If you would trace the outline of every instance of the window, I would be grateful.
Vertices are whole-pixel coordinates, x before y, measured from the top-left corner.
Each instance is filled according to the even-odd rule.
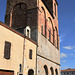
[[[41,34],[43,34],[43,26],[41,26]]]
[[[55,17],[56,15],[56,4],[54,4],[55,10]]]
[[[48,69],[46,65],[44,65],[45,73],[45,75],[48,75]]]
[[[29,53],[29,58],[32,59],[32,50],[30,50]]]
[[[67,74],[69,74],[68,71]]]
[[[43,19],[43,23],[45,30],[45,38],[47,35],[47,29],[46,18],[46,13],[43,7],[42,8],[43,13],[42,11],[43,16],[42,21]]]
[[[56,42],[56,46],[59,50],[59,41],[58,37],[59,39],[57,27],[55,27],[55,35],[56,37],[55,44]]]
[[[51,71],[51,75],[55,75],[54,74],[52,66],[50,69]]]
[[[51,31],[49,29],[49,41],[51,41]]]
[[[58,72],[56,68],[55,72],[56,74],[54,75],[58,75]]]
[[[27,28],[27,37],[29,37],[29,30]]]
[[[5,45],[4,52],[4,58],[6,59],[10,59],[10,56],[11,44],[10,42],[5,41]]]

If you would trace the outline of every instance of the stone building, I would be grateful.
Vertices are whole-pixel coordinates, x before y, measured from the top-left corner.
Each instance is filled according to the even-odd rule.
[[[75,75],[75,69],[67,68],[69,69],[61,70],[61,75]]]
[[[22,65],[22,70],[19,74],[22,72],[22,74],[27,75],[60,75],[60,54],[59,43],[59,39],[58,22],[58,15],[57,8],[58,4],[56,0],[30,0],[32,1],[28,0],[7,0],[7,4],[5,18],[5,24],[1,23],[0,25],[6,27],[7,27],[7,29],[6,33],[4,31],[4,35],[1,37],[5,36],[7,34],[7,32],[9,36],[7,36],[8,40],[10,35],[11,36],[10,38],[11,42],[13,40],[13,44],[15,44],[17,45],[14,46],[17,47],[18,45],[19,44],[19,51],[22,55],[22,57],[18,52],[16,55],[18,54],[22,61],[22,59],[23,59],[23,63],[20,61],[18,62],[22,64],[20,64],[20,69]],[[28,55],[30,54],[28,54],[30,49],[34,50],[33,55],[34,53],[34,60],[29,60]],[[25,47],[26,51],[25,52],[21,51],[24,49],[20,49],[21,48],[20,45],[22,46],[23,45],[23,41],[19,39],[24,39],[28,40],[25,42],[28,43]],[[6,71],[6,68],[9,72],[9,70],[13,70],[13,73],[15,70],[16,74],[14,75],[17,75],[17,72],[19,72],[19,67],[17,67],[18,70],[13,69],[8,66],[8,67],[5,68]],[[16,32],[15,34],[14,32],[14,35],[12,35],[12,32],[10,32],[9,33],[7,31],[9,31],[9,29],[12,31]],[[14,38],[13,36],[15,36],[18,32],[19,36]],[[10,60],[10,62],[8,60],[7,62],[9,63],[11,62],[11,63],[15,62]],[[21,52],[25,53],[26,54],[25,57],[24,56]],[[16,66],[18,66],[19,65],[16,61]],[[18,59],[18,55],[15,60]],[[14,40],[15,39],[17,38],[17,41]],[[12,50],[16,49],[17,48],[12,48],[14,49]],[[32,51],[29,52],[32,54]],[[14,64],[11,64],[12,67]],[[1,33],[2,33],[1,29],[0,32]],[[24,37],[27,36],[29,37]],[[4,38],[5,39],[6,41],[6,38]],[[21,41],[22,43],[19,42]],[[15,43],[18,43],[18,44],[17,44]],[[23,56],[24,58],[22,58]],[[12,60],[14,60],[13,58]],[[27,62],[27,66],[26,64]],[[2,69],[4,69],[3,67]]]

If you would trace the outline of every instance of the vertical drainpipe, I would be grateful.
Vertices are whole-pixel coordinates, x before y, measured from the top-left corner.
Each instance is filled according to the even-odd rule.
[[[25,37],[24,35],[24,39],[23,48],[23,55],[22,66],[22,71],[23,75],[24,75],[24,62],[25,50]]]
[[[38,73],[37,68],[37,62],[38,64],[37,60],[37,56],[38,44],[38,16],[39,4],[39,0],[36,1],[38,1],[37,4],[38,2],[37,7],[37,41],[36,52],[36,75],[37,75],[37,71]]]

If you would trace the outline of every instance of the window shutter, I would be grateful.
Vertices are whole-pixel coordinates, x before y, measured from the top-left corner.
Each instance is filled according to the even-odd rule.
[[[10,55],[11,43],[6,41],[5,42],[4,54],[4,58],[6,59],[10,59]]]

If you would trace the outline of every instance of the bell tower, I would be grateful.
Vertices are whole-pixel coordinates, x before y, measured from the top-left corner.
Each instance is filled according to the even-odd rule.
[[[24,34],[24,29],[27,27],[25,26],[29,26],[31,30],[31,38],[35,41],[37,41],[36,35],[37,33],[37,0],[7,0],[7,5],[5,17],[5,23],[11,27],[17,30],[23,34]]]
[[[30,38],[35,41],[38,45],[37,46],[37,52],[36,56],[37,64],[36,66],[37,70],[36,69],[37,75],[60,75],[60,58],[59,37],[58,19],[58,13],[57,9],[58,5],[57,0],[7,0],[7,5],[5,19],[5,23],[11,27],[15,29],[24,34],[24,31],[27,31],[28,32],[27,35],[28,37],[31,33],[31,37]],[[29,30],[28,30],[24,28],[29,27],[30,31],[32,32],[29,34]]]
[[[34,26],[34,22],[33,22],[33,15],[36,12],[37,2],[36,0],[31,0],[31,1],[30,0],[7,0],[7,8],[6,8],[5,23],[11,27],[13,27],[14,29],[22,28],[22,27],[25,27],[28,26],[28,25],[31,26],[31,24],[33,23],[33,26]],[[34,12],[34,13],[31,12]],[[34,19],[35,19],[35,18]],[[32,22],[32,23],[31,23]]]

